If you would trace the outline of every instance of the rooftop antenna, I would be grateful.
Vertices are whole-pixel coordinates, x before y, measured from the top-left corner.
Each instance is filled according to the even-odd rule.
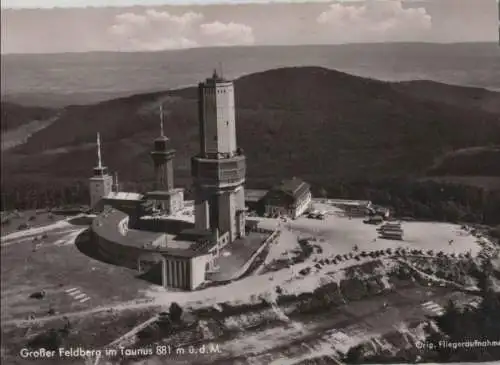
[[[102,168],[101,150],[100,135],[99,131],[97,134],[97,148],[98,164],[98,168]]]
[[[115,185],[118,186],[118,174],[116,171],[114,175],[115,179]]]
[[[160,104],[160,121],[161,137],[164,137],[164,119],[163,108],[163,104]]]
[[[222,62],[219,61],[219,69],[220,77],[223,78],[223,75]]]

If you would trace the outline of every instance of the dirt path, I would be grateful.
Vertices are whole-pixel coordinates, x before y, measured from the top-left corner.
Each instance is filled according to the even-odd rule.
[[[157,314],[149,319],[143,322],[136,326],[131,330],[113,341],[104,347],[105,348],[111,348],[123,344],[124,341],[129,339],[148,326],[153,323],[158,319],[158,318]],[[95,360],[94,365],[99,365],[101,358],[100,354]]]
[[[107,306],[103,306],[83,311],[62,313],[58,315],[42,317],[31,320],[22,320],[18,319],[14,320],[2,321],[3,326],[7,326],[12,325],[21,327],[24,326],[44,323],[59,319],[80,317],[109,311],[119,311],[135,309],[144,309],[156,307],[161,305],[160,301],[146,300],[139,301],[135,300],[136,301],[129,301]]]
[[[113,341],[109,344],[104,347],[107,348],[119,345],[124,341],[129,338],[135,335],[142,330],[148,326],[153,323],[158,319],[158,318],[157,314],[149,319],[143,322],[136,326],[131,330]]]

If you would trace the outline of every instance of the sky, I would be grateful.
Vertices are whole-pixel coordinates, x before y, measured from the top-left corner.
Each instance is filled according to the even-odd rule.
[[[146,6],[159,5],[169,5],[202,4],[224,3],[222,0],[1,0],[2,8],[41,8],[64,7],[84,7],[88,6],[97,7],[101,7],[105,6],[112,7],[118,7],[140,5]],[[251,2],[256,3],[266,3],[270,0],[231,0],[229,1],[225,1],[225,3],[247,3]],[[289,0],[272,0],[277,2],[295,2]],[[307,2],[307,0],[297,0],[296,2]],[[327,2],[330,0],[322,0]]]
[[[83,7],[125,7],[137,5],[146,6],[171,5],[202,4],[227,3],[266,3],[270,2],[297,3],[307,3],[309,0],[230,0],[226,1],[220,0],[1,0],[1,8],[48,8],[59,7],[66,8],[70,7],[74,8]],[[358,0],[338,0],[338,2],[355,2]],[[314,0],[317,2],[330,2],[330,0]],[[425,1],[440,1],[438,0],[422,0]],[[492,0],[498,2],[500,0]],[[476,0],[469,0],[472,2]]]
[[[496,0],[358,0],[323,2],[276,1],[258,0],[251,4],[238,4],[239,0],[210,6],[210,0],[186,1],[178,0],[162,1],[171,5],[147,5],[147,1],[162,3],[158,0],[2,0],[2,6],[6,8],[1,13],[1,54],[16,53],[42,53],[108,51],[155,51],[203,47],[226,46],[332,44],[387,42],[433,42],[442,43],[465,42],[498,42],[498,13]]]

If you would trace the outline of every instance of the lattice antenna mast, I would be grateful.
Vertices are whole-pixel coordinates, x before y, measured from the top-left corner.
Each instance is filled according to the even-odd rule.
[[[219,62],[219,69],[220,77],[223,78],[223,75],[222,62]]]
[[[160,104],[160,123],[161,137],[164,137],[164,119],[163,106],[164,105]]]
[[[97,148],[98,164],[98,168],[102,168],[101,148],[100,135],[100,134],[98,131],[97,136]]]

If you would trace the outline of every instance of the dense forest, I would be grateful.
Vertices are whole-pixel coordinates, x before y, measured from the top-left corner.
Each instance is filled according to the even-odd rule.
[[[443,100],[442,93],[429,93],[430,85],[389,83],[359,77],[318,67],[278,68],[235,79],[235,101],[238,145],[246,152],[248,179],[277,180],[295,175],[319,185],[329,185],[331,180],[381,179],[387,177],[465,176],[470,177],[500,177],[500,114],[491,105],[498,105],[500,93],[455,86],[443,86],[450,100]],[[122,180],[153,179],[153,172],[150,151],[153,141],[159,134],[159,105],[163,105],[165,113],[164,130],[175,152],[176,180],[181,174],[190,175],[190,158],[199,152],[199,131],[197,109],[197,88],[190,87],[178,90],[162,91],[119,98],[91,105],[73,105],[54,112],[55,120],[51,124],[31,135],[25,142],[5,151],[2,168],[9,180],[44,181],[69,178],[85,179],[96,162],[95,140],[97,131],[101,134],[103,162],[113,171],[118,171]],[[30,119],[37,119],[39,114],[33,111]]]
[[[493,226],[500,225],[500,190],[487,190],[477,187],[463,185],[439,183],[431,181],[419,182],[410,180],[389,179],[373,181],[331,181],[324,185],[313,184],[313,195],[317,196],[356,199],[367,199],[377,204],[389,207],[393,210],[395,216],[426,220],[479,223]],[[35,181],[31,183],[4,184],[1,196],[1,210],[12,210],[39,209],[88,204],[89,194],[87,182],[79,180],[61,182],[57,184],[53,182],[45,184]],[[144,192],[151,188],[150,184],[129,182],[121,184],[122,189],[130,191]],[[257,188],[269,188],[273,184],[269,181],[260,183]],[[186,192],[187,198],[191,198],[189,187]]]
[[[244,149],[247,160],[247,188],[268,188],[283,179],[295,175],[311,183],[315,196],[366,199],[391,208],[397,216],[442,221],[463,221],[493,225],[500,225],[500,190],[498,185],[485,187],[477,183],[483,177],[499,178],[500,169],[500,115],[497,107],[500,94],[479,89],[419,82],[389,83],[355,76],[319,67],[294,67],[265,71],[242,77],[235,81],[235,97],[238,144]],[[2,209],[32,209],[87,204],[89,195],[86,179],[96,161],[95,142],[96,131],[101,133],[103,160],[112,171],[119,172],[123,190],[140,192],[149,190],[148,182],[153,180],[153,169],[149,152],[159,132],[159,104],[165,107],[165,130],[173,148],[177,150],[175,161],[176,185],[190,186],[190,158],[198,152],[197,89],[190,88],[135,95],[84,106],[70,106],[58,111],[56,120],[47,127],[36,132],[22,144],[3,152],[2,170],[3,174],[1,204]],[[6,103],[8,115],[19,123],[43,117],[46,110],[16,108]],[[434,180],[445,176],[471,178],[470,184],[438,182]],[[2,125],[5,129],[9,124],[2,114]]]
[[[411,217],[416,219],[455,222],[461,221],[493,225],[500,224],[500,190],[487,190],[477,187],[447,183],[439,183],[431,181],[418,181],[394,179],[387,180],[350,182],[346,183],[338,182],[327,186],[324,191],[330,196],[370,200],[376,204],[390,207],[396,216],[403,217]]]

